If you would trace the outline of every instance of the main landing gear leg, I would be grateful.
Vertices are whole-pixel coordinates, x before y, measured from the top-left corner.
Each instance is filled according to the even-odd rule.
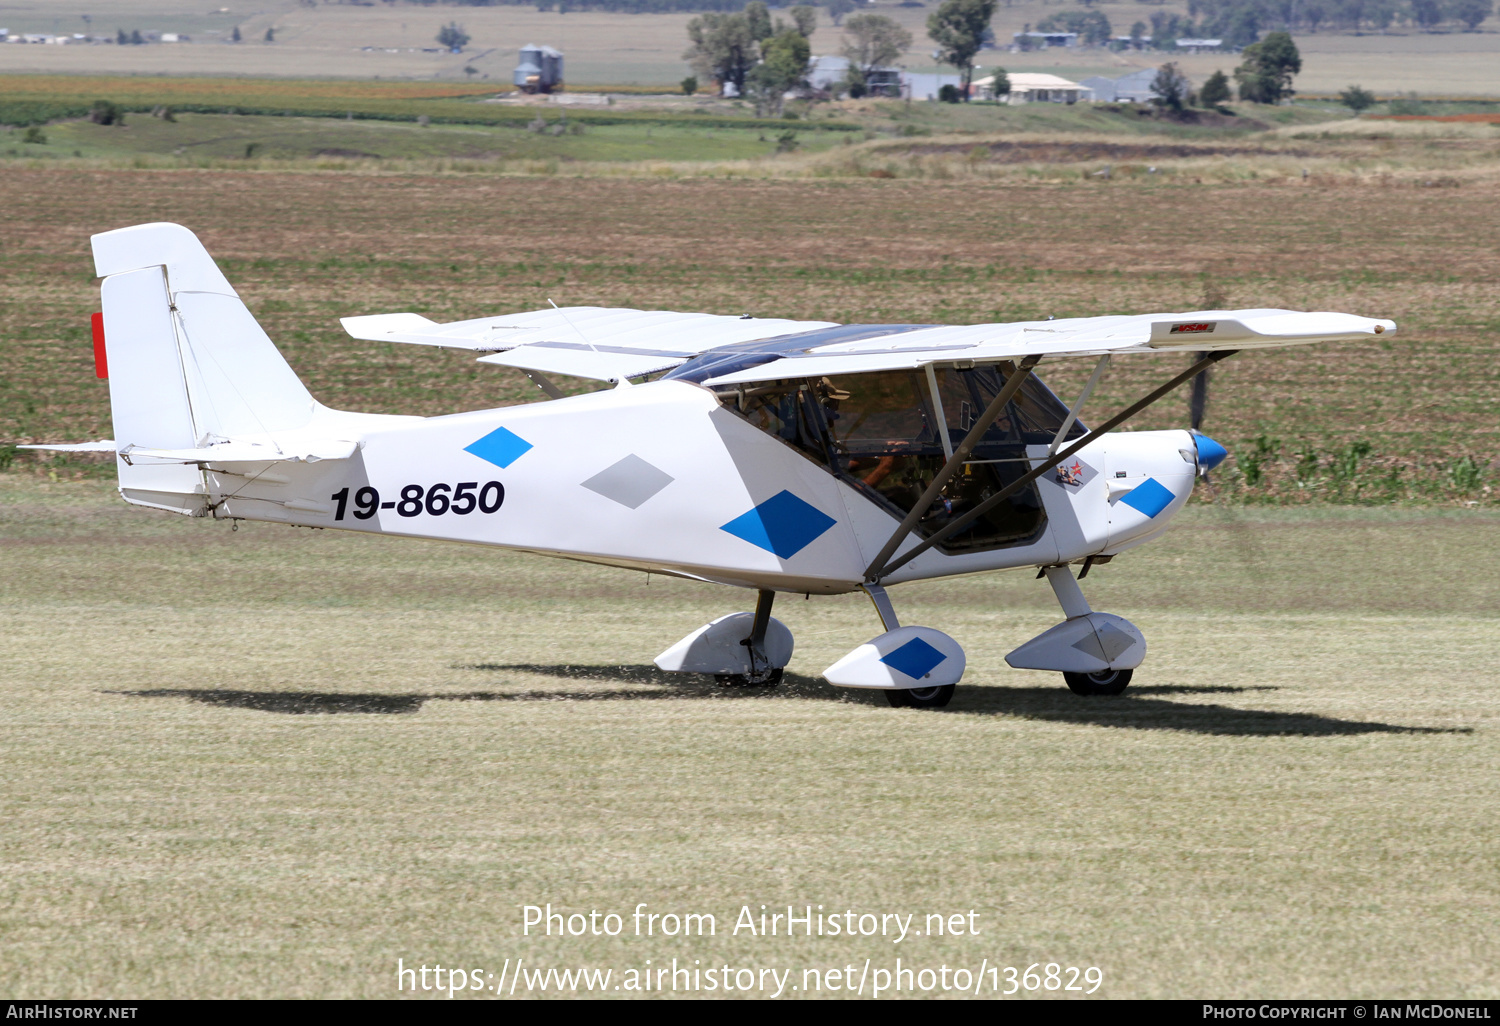
[[[948,705],[955,691],[955,684],[924,687],[891,689],[884,690],[888,705],[899,708],[940,708]],[[866,584],[864,589],[874,604],[878,615],[888,633],[900,628],[899,621],[885,589],[878,585]]]
[[[1115,696],[1124,692],[1133,677],[1133,669],[1106,669],[1093,672],[1062,672],[1069,690],[1083,696]],[[1043,571],[1066,617],[1070,620],[1089,616],[1092,611],[1068,565],[1045,567]]]
[[[725,674],[715,675],[719,684],[727,686],[774,686],[783,679],[784,667],[771,667],[765,648],[765,644],[775,592],[771,590],[759,590],[750,636],[741,642],[749,651],[751,670],[749,674]]]

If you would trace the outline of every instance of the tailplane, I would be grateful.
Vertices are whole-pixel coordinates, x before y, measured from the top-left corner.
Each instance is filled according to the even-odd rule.
[[[339,458],[352,452],[352,446],[312,446],[322,454],[306,453],[305,433],[320,407],[246,307],[195,235],[181,225],[154,222],[92,236],[97,274],[101,276],[105,344],[121,493],[130,502],[196,515],[208,512],[201,463],[210,460]]]

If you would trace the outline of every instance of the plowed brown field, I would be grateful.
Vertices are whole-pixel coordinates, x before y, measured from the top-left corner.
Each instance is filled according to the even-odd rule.
[[[902,181],[745,181],[120,171],[16,171],[0,187],[6,218],[0,280],[0,441],[109,437],[105,387],[93,379],[86,323],[98,300],[87,246],[90,233],[152,220],[175,220],[196,230],[320,400],[337,407],[432,414],[537,398],[535,390],[514,372],[475,365],[467,354],[352,341],[336,324],[341,315],[413,309],[444,321],[547,305],[600,304],[871,322],[964,322],[1197,308],[1205,303],[1342,310],[1397,319],[1400,333],[1375,344],[1246,353],[1217,371],[1206,429],[1238,451],[1262,434],[1274,442],[1287,494],[1334,494],[1293,481],[1301,453],[1313,452],[1325,467],[1351,441],[1369,441],[1375,452],[1363,462],[1415,482],[1425,474],[1446,499],[1489,501],[1489,493],[1440,488],[1452,460],[1467,456],[1486,469],[1500,454],[1496,422],[1500,374],[1489,354],[1500,316],[1493,261],[1500,244],[1500,189],[1480,183],[1457,188],[1274,185],[1069,188]],[[1119,360],[1093,410],[1095,420],[1177,366],[1181,357]],[[1140,420],[1142,427],[1184,425],[1186,401],[1168,400]],[[1062,392],[1075,388],[1085,368],[1059,367],[1046,376]]]

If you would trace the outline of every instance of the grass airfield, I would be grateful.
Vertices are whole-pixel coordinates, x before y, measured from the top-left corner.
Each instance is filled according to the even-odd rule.
[[[1003,654],[1058,618],[1044,586],[1019,573],[896,589],[902,618],[943,628],[966,645],[971,669],[947,711],[890,710],[880,696],[828,688],[816,673],[879,628],[863,599],[782,600],[777,611],[799,639],[786,686],[738,693],[655,672],[650,657],[705,620],[744,604],[734,591],[535,557],[254,524],[230,527],[126,508],[103,482],[0,476],[0,647],[0,778],[0,992],[17,997],[394,997],[396,959],[498,971],[503,962],[624,969],[673,959],[799,970],[902,959],[906,966],[1056,963],[1103,968],[1102,997],[1497,997],[1497,714],[1492,681],[1499,633],[1500,517],[1483,510],[1191,508],[1167,537],[1094,572],[1086,583],[1094,605],[1135,619],[1153,650],[1131,690],[1118,699],[1077,699],[1051,674],[1008,670]],[[728,935],[741,904],[981,914],[979,937],[763,939]],[[548,903],[571,910],[714,912],[716,938],[522,938],[520,905]]]

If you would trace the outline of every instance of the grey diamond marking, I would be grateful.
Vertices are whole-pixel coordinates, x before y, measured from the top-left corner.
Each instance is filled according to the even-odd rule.
[[[1109,662],[1109,657],[1105,655],[1104,651],[1095,633],[1092,631],[1071,646],[1076,650],[1105,662]]]
[[[675,479],[638,456],[631,454],[583,482],[581,486],[634,510],[654,496]]]
[[[1106,622],[1094,631],[1085,636],[1070,647],[1110,664],[1134,644],[1134,639],[1126,632]]]
[[[1106,622],[1096,630],[1107,661],[1111,662],[1131,647],[1134,642],[1133,638],[1124,631]]]

